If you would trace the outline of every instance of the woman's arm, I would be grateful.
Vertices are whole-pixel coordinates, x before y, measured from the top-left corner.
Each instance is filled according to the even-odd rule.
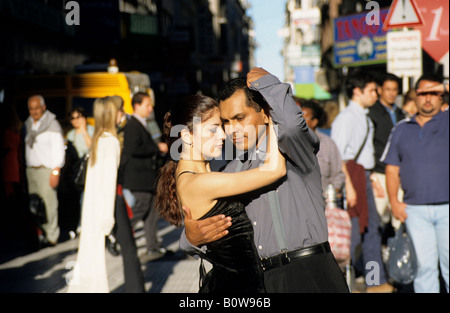
[[[88,134],[87,123],[86,117],[85,119],[84,117],[80,120],[82,121],[81,124],[80,129],[81,127],[81,132],[82,134],[87,148],[89,149],[91,148],[92,140],[92,139],[89,133]]]
[[[261,188],[275,182],[286,175],[286,168],[285,159],[278,149],[277,140],[273,125],[269,123],[269,145],[266,160],[260,167],[242,172],[232,173],[211,172],[194,175],[180,183],[179,188],[191,197],[196,197],[197,194],[200,197],[208,197],[208,200],[213,201],[220,198],[242,194]]]
[[[347,206],[350,207],[354,207],[357,203],[357,194],[352,182],[346,166],[345,162],[342,162],[342,171],[344,172],[345,176],[345,186],[346,196]]]

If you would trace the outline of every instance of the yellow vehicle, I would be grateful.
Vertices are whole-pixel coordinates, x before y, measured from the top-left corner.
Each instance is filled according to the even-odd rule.
[[[72,108],[76,106],[80,106],[84,108],[88,114],[89,118],[89,123],[93,124],[92,113],[93,102],[97,98],[108,96],[117,95],[122,97],[124,101],[124,109],[127,114],[133,114],[133,109],[131,103],[131,99],[133,94],[140,91],[148,92],[151,96],[150,80],[148,75],[140,72],[121,72],[113,74],[106,72],[95,72],[69,75],[34,75],[18,77],[15,83],[14,100],[17,112],[23,120],[28,116],[27,105],[27,99],[32,95],[39,94],[44,97],[48,109],[57,115],[58,119],[65,119]]]

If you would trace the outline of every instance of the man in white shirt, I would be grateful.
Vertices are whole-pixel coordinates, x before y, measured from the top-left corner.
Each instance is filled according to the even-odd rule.
[[[64,164],[65,160],[65,153],[63,133],[60,125],[56,119],[55,115],[46,109],[44,98],[39,95],[34,95],[28,99],[28,108],[30,115],[25,123],[26,130],[25,147],[26,172],[28,183],[28,190],[29,194],[37,194],[42,198],[46,208],[47,223],[42,225],[48,244],[53,245],[57,243],[59,237],[60,231],[58,224],[58,210],[57,187],[59,183],[59,179],[60,171]]]
[[[331,136],[338,148],[344,161],[353,160],[365,169],[365,177],[356,182],[354,175],[348,175],[352,172],[348,165],[344,164],[346,176],[346,188],[347,204],[352,221],[352,232],[351,253],[353,265],[357,265],[356,248],[361,242],[363,266],[360,270],[365,272],[367,292],[393,292],[393,287],[387,283],[387,279],[381,255],[381,234],[378,230],[380,219],[376,209],[370,179],[371,171],[375,166],[375,154],[373,142],[374,126],[368,115],[368,108],[374,105],[378,98],[376,79],[366,72],[359,72],[350,76],[346,83],[346,92],[350,100],[346,109],[339,113],[332,125]],[[373,274],[374,266],[377,266],[377,277],[368,277]],[[357,206],[362,209],[349,210]],[[366,201],[362,201],[365,197]]]

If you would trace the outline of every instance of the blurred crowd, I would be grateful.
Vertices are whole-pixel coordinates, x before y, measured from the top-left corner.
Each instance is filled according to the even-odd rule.
[[[2,107],[1,152],[2,197],[0,215],[0,252],[5,257],[16,250],[32,251],[80,236],[80,246],[78,259],[81,287],[83,278],[82,255],[83,235],[89,232],[91,222],[102,223],[102,232],[92,236],[99,236],[99,247],[106,246],[111,253],[129,258],[125,270],[129,291],[143,291],[143,281],[138,262],[146,262],[162,257],[167,252],[157,236],[157,224],[158,216],[154,207],[154,186],[159,168],[165,163],[168,152],[153,114],[154,101],[147,93],[136,93],[132,100],[134,114],[128,115],[123,112],[123,99],[116,97],[99,98],[94,105],[95,126],[88,123],[87,112],[81,107],[74,107],[63,122],[47,109],[43,96],[35,95],[28,99],[29,117],[24,121],[20,120],[12,106],[4,103]],[[375,260],[381,264],[387,262],[383,255],[389,238],[402,223],[406,223],[415,244],[420,266],[415,291],[439,292],[439,274],[448,293],[448,86],[442,86],[442,78],[432,75],[424,75],[413,89],[402,95],[400,78],[386,72],[380,79],[363,72],[350,76],[345,86],[349,104],[340,111],[337,103],[330,101],[324,104],[314,100],[295,98],[309,127],[319,136],[321,144],[317,157],[321,168],[323,191],[331,184],[337,193],[338,207],[348,211],[352,224],[350,259],[340,261],[353,266],[359,275],[367,275],[368,269],[364,267],[368,260]],[[137,257],[133,229],[141,220],[145,232],[146,253]],[[382,265],[379,285],[366,287],[376,292],[391,292],[399,286],[392,282]],[[423,210],[442,210],[442,216],[428,225],[419,225]],[[355,183],[353,169],[347,164],[350,160],[363,167],[365,176],[362,183]],[[424,243],[422,237],[425,231],[433,233],[436,249],[430,251],[430,244]],[[96,209],[104,205],[103,216],[88,216],[84,211]],[[105,203],[108,197],[112,199],[108,208]],[[405,142],[409,143],[410,151],[403,146]],[[435,138],[437,133],[444,141]],[[440,171],[435,172],[436,162]]]

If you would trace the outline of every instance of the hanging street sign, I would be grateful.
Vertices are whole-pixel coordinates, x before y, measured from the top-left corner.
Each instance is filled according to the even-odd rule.
[[[416,0],[424,20],[424,26],[415,26],[414,29],[422,31],[422,47],[436,62],[440,63],[444,62],[444,56],[448,59],[449,45],[449,0]]]
[[[421,32],[416,30],[408,31],[389,32],[387,35],[387,71],[396,75],[399,77],[418,77],[422,75],[422,57],[421,36]]]

